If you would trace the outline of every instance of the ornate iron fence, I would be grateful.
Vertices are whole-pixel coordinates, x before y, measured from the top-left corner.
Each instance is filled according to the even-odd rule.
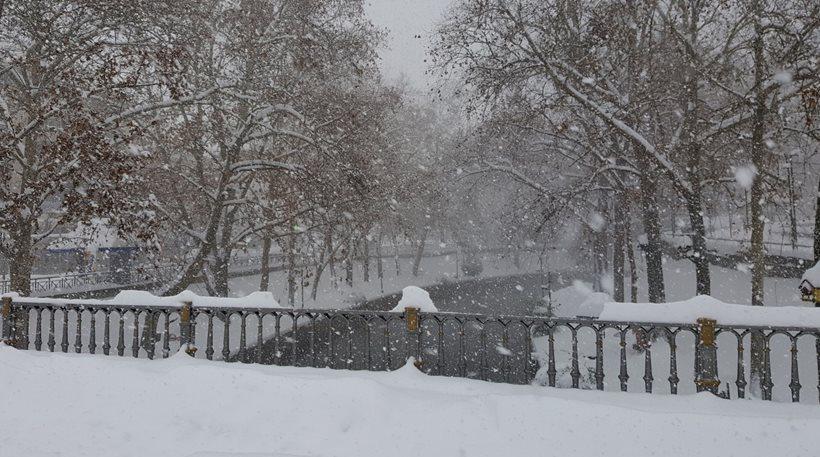
[[[14,300],[6,296],[2,303],[2,338],[7,344],[26,349],[154,358],[164,358],[182,348],[197,358],[235,362],[382,371],[397,369],[413,356],[421,370],[433,375],[454,376],[501,382],[616,391],[678,394],[705,390],[727,397],[755,397],[767,400],[818,402],[813,388],[807,396],[803,387],[815,379],[820,393],[820,328],[723,326],[705,318],[696,323],[613,322],[590,319],[563,319],[526,316],[493,316],[459,313],[423,313],[411,307],[403,312],[277,308],[192,307],[190,303],[164,307],[98,303],[68,304]],[[751,370],[751,336],[759,341],[759,369]],[[752,373],[757,373],[759,382],[751,382]],[[751,393],[751,386],[759,386],[759,391]]]

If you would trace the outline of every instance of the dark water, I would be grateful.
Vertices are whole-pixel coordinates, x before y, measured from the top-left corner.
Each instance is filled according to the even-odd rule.
[[[283,329],[279,337],[268,339],[261,347],[261,362],[270,364],[384,371],[401,367],[409,355],[421,356],[423,370],[431,374],[466,377],[508,382],[525,383],[531,380],[536,368],[530,357],[531,331],[526,320],[511,318],[496,318],[432,315],[423,317],[419,333],[408,334],[404,320],[383,315],[363,316],[354,312],[346,315],[320,316],[316,320],[303,319],[296,328]],[[486,278],[441,284],[425,288],[440,311],[466,313],[487,316],[532,316],[536,308],[543,305],[544,286],[551,283],[553,289],[564,287],[579,275],[570,273],[548,275],[537,273],[494,278]],[[388,311],[397,305],[400,293],[369,301],[358,306],[359,310]],[[257,348],[251,348],[237,356],[237,360],[257,360]]]

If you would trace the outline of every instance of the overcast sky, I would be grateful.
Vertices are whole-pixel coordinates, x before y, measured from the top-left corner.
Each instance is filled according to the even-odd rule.
[[[389,29],[390,34],[387,41],[387,47],[380,51],[382,71],[389,81],[404,75],[418,90],[427,88],[428,77],[424,75],[426,68],[425,53],[433,33],[435,23],[441,19],[445,10],[453,0],[367,0],[367,11],[373,22],[378,26]]]

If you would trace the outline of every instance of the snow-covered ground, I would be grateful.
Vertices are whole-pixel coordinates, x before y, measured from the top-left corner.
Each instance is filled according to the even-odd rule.
[[[787,221],[781,221],[775,219],[767,221],[764,233],[764,241],[769,254],[788,256],[809,259],[813,258],[813,241],[814,219],[808,219],[798,220],[796,244],[792,247],[791,228]],[[726,253],[731,253],[749,247],[750,231],[743,214],[736,214],[731,216],[725,215],[705,217],[707,241],[707,247]],[[677,226],[673,233],[665,232],[664,237],[674,242],[682,244],[691,244],[689,237],[681,234],[687,232],[688,221],[684,218],[677,217]]]
[[[744,304],[751,303],[751,272],[745,269],[730,269],[711,266],[711,295],[716,298],[727,303],[735,303]],[[666,286],[666,299],[671,302],[685,300],[695,295],[695,274],[693,264],[687,260],[673,260],[666,257],[664,265],[664,275]],[[764,287],[764,301],[767,306],[811,306],[800,301],[800,293],[798,289],[800,280],[793,278],[778,278],[766,277]],[[639,289],[639,301],[646,301],[646,277],[645,272],[641,271],[641,279]]]
[[[815,406],[720,400],[708,394],[679,397],[563,390],[426,376],[407,366],[392,373],[378,373],[210,363],[178,355],[164,361],[103,358],[99,356],[34,353],[0,347],[0,389],[3,393],[0,422],[3,437],[0,455],[33,457],[58,455],[94,457],[147,456],[365,457],[374,456],[517,456],[569,455],[579,457],[608,455],[619,456],[813,456],[820,447],[820,410]]]

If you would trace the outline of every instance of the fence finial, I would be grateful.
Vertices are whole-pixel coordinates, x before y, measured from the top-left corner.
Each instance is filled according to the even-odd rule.
[[[191,301],[185,301],[180,311],[180,327],[181,347],[186,353],[192,357],[194,357],[196,352],[196,348],[193,340],[194,336],[193,329],[194,325],[192,303]]]
[[[405,307],[404,312],[407,327],[406,340],[407,353],[408,357],[414,359],[414,365],[420,369],[423,363],[421,356],[421,344],[419,308],[415,307]]]
[[[2,305],[0,305],[0,315],[3,319],[2,328],[2,333],[0,333],[0,342],[4,342],[7,344],[11,344],[11,311],[12,297],[6,296],[2,298]]]
[[[716,337],[716,320],[708,318],[697,318],[698,328],[698,343],[696,347],[695,367],[696,375],[695,381],[698,393],[705,390],[712,392],[717,395],[720,382],[718,375]]]
[[[405,312],[407,327],[408,332],[417,332],[419,327],[419,308],[413,307],[406,307]]]

